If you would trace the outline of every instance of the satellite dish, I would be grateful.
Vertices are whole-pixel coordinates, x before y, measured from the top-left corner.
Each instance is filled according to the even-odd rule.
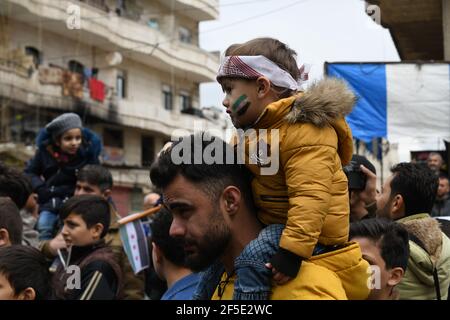
[[[109,66],[113,66],[118,65],[122,62],[123,58],[121,53],[117,52],[110,52],[112,53],[107,54],[105,58],[105,59]]]

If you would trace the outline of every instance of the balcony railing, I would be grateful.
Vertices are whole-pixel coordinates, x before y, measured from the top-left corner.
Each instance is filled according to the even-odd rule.
[[[54,107],[73,104],[69,102],[77,100],[90,105],[104,105],[108,107],[117,105],[117,100],[115,88],[103,84],[104,91],[101,100],[98,95],[93,95],[92,89],[88,85],[88,79],[83,79],[82,76],[63,68],[36,66],[33,64],[28,64],[26,59],[10,59],[0,58],[0,86],[6,92],[10,92],[24,99],[30,99],[34,100],[43,106]],[[9,97],[14,100],[17,97]],[[2,95],[2,90],[0,90],[0,95]],[[26,103],[29,101],[22,101]]]
[[[94,45],[107,52],[113,50],[123,52],[124,56],[140,63],[165,71],[170,67],[176,76],[181,75],[186,78],[186,72],[191,80],[199,83],[214,80],[218,66],[219,58],[195,45],[188,45],[172,39],[170,35],[162,29],[156,29],[149,26],[138,10],[133,11],[128,9],[124,12],[129,19],[124,19],[115,12],[106,13],[102,1],[87,2],[79,0],[81,17],[87,17],[81,20],[81,32],[88,32],[90,37],[80,37],[82,42],[85,38],[90,38],[89,45]],[[29,16],[22,15],[22,21],[30,23],[36,21],[32,15],[38,16],[46,23],[42,23],[45,31],[56,32],[67,39],[74,36],[74,30],[66,28],[67,18],[67,6],[72,2],[68,1],[44,0],[3,0],[12,6],[13,10],[27,10]],[[107,4],[115,2],[108,0]],[[92,7],[87,3],[93,3]],[[100,6],[104,9],[96,9]],[[11,14],[11,18],[16,18]]]

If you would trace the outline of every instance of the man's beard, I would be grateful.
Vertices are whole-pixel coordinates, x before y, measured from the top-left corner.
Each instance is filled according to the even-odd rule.
[[[222,256],[228,245],[231,238],[231,233],[229,228],[222,217],[220,212],[215,212],[214,216],[212,219],[210,226],[204,236],[199,241],[192,240],[185,238],[185,244],[194,246],[196,250],[193,252],[185,252],[186,256],[185,261],[186,266],[195,272],[202,271],[211,265],[221,256]]]
[[[376,213],[376,217],[379,218],[383,218],[387,219],[392,220],[390,209],[391,209],[391,205],[392,201],[394,200],[390,198],[386,204],[385,203],[384,207],[380,208],[377,207]]]

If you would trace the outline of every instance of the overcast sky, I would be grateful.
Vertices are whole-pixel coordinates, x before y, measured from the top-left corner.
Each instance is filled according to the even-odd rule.
[[[388,30],[376,24],[365,12],[365,2],[361,0],[226,0],[220,0],[220,16],[218,20],[200,23],[200,46],[209,51],[223,51],[230,45],[237,42],[244,42],[256,37],[267,36],[276,38],[286,43],[298,53],[298,62],[312,64],[310,79],[322,78],[324,62],[351,61],[400,61],[399,57]],[[217,83],[202,84],[200,92],[201,106],[220,106],[224,95]]]

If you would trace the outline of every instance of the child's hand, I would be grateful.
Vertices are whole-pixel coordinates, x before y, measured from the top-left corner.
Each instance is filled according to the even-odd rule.
[[[265,265],[267,268],[272,270],[272,276],[277,285],[282,285],[286,283],[292,279],[292,277],[290,277],[278,271],[273,267],[271,263],[266,263]]]
[[[56,237],[49,241],[49,251],[55,256],[57,255],[57,251],[60,249],[66,249],[67,247],[66,241],[64,239],[61,232]]]

